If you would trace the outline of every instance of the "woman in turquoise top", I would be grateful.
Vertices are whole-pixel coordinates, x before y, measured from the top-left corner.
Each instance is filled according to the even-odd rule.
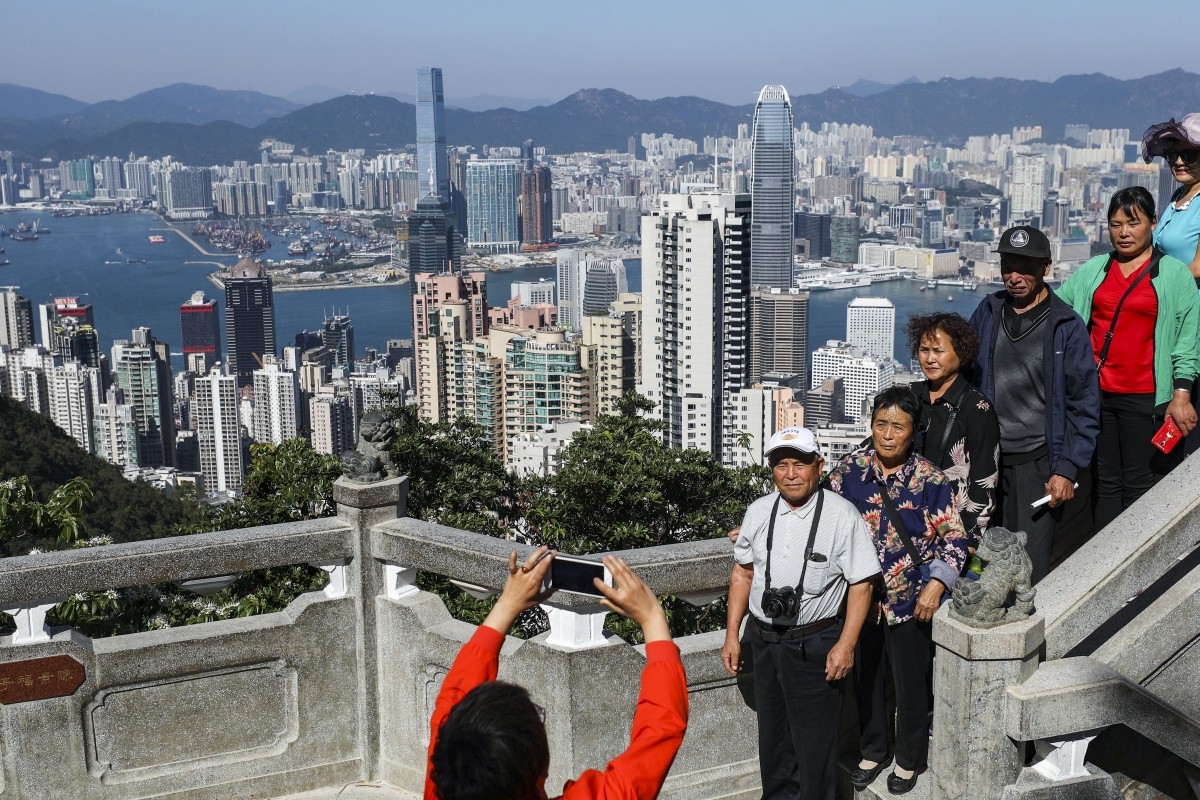
[[[1154,244],[1158,249],[1188,265],[1193,276],[1200,282],[1200,201],[1193,202],[1200,191],[1200,113],[1187,114],[1179,123],[1171,121],[1150,127],[1143,136],[1145,162],[1150,163],[1156,155],[1163,157],[1180,187],[1162,210],[1154,236]]]
[[[1168,122],[1153,126],[1146,131],[1143,137],[1144,160],[1149,163],[1157,156],[1162,156],[1169,166],[1176,181],[1181,185],[1161,211],[1157,228],[1154,233],[1154,244],[1158,249],[1188,265],[1198,287],[1200,287],[1200,200],[1195,199],[1200,192],[1200,113],[1190,113],[1177,123],[1173,118]],[[1200,435],[1189,435],[1183,444],[1185,454],[1190,455],[1200,450]],[[1194,408],[1200,411],[1200,377],[1191,387],[1191,400]]]

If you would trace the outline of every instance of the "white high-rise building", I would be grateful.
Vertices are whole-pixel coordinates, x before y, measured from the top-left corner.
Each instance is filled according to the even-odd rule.
[[[262,369],[253,372],[254,399],[253,425],[256,441],[279,445],[298,436],[300,394],[297,373],[286,371],[273,357],[268,356]]]
[[[1012,216],[1020,216],[1028,212],[1041,215],[1046,197],[1045,179],[1046,175],[1046,161],[1044,155],[1014,154],[1013,159],[1011,209]]]
[[[532,306],[540,304],[556,305],[555,291],[556,285],[555,281],[542,280],[537,282],[527,281],[514,281],[510,287],[510,299],[520,298],[520,305],[527,306]]]
[[[73,437],[82,449],[89,453],[93,453],[93,421],[92,386],[99,369],[84,366],[74,361],[68,361],[51,369],[46,375],[50,416],[57,425]]]
[[[643,311],[641,366],[642,393],[656,404],[650,416],[665,421],[664,442],[675,449],[696,448],[720,455],[725,447],[732,446],[733,439],[722,435],[722,410],[725,395],[746,385],[749,368],[748,340],[750,287],[749,243],[750,195],[711,193],[660,195],[659,208],[642,217]]]
[[[875,356],[846,342],[831,340],[813,352],[810,388],[818,388],[825,379],[843,378],[844,398],[844,413],[849,419],[858,420],[863,414],[863,401],[893,384],[894,370],[892,361]]]
[[[119,466],[139,466],[139,433],[134,406],[124,403],[123,392],[119,387],[108,388],[104,402],[94,406],[93,431],[93,445],[95,455]]]
[[[794,400],[792,388],[758,384],[752,387],[740,389],[728,394],[723,412],[724,416],[723,427],[727,435],[732,436],[733,444],[725,449],[722,455],[722,464],[734,467],[753,465],[766,465],[764,452],[773,434],[781,428],[804,425],[804,408]],[[738,442],[744,433],[747,437],[745,442]]]
[[[5,375],[4,391],[36,413],[50,415],[50,398],[47,377],[54,369],[62,364],[62,356],[51,353],[42,347],[34,346],[26,347],[18,350],[0,346],[0,367]]]
[[[239,419],[237,376],[225,375],[215,368],[210,374],[196,378],[193,417],[199,443],[201,467],[206,494],[211,495],[235,493],[241,491],[244,469],[242,428]]]
[[[888,298],[866,297],[859,297],[851,301],[847,306],[846,341],[850,344],[889,362],[894,359],[895,305]]]
[[[557,305],[559,310],[558,325],[578,331],[582,328],[582,308],[585,283],[585,266],[582,252],[578,250],[562,250],[557,255]]]

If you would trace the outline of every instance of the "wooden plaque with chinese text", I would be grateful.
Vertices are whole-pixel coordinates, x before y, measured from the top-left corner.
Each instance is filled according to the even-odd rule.
[[[85,680],[84,666],[67,654],[50,657],[0,663],[0,703],[5,705],[71,695]]]

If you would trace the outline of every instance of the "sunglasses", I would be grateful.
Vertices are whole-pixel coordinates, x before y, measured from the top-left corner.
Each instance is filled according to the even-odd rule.
[[[1184,165],[1191,165],[1196,162],[1197,158],[1200,157],[1200,150],[1193,149],[1179,150],[1169,149],[1164,152],[1163,157],[1168,164],[1174,164],[1177,159],[1181,161]]]

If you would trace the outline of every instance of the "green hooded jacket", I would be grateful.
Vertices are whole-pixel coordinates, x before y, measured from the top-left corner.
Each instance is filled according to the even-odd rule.
[[[1192,383],[1200,367],[1200,357],[1197,352],[1198,320],[1200,316],[1200,296],[1197,292],[1196,283],[1188,267],[1182,262],[1154,248],[1150,266],[1150,282],[1157,296],[1158,311],[1154,332],[1154,356],[1155,406],[1162,406],[1170,402],[1176,389],[1191,391]],[[1114,259],[1114,252],[1093,257],[1079,267],[1057,291],[1058,296],[1074,309],[1090,328],[1092,300],[1095,292],[1103,282]]]

